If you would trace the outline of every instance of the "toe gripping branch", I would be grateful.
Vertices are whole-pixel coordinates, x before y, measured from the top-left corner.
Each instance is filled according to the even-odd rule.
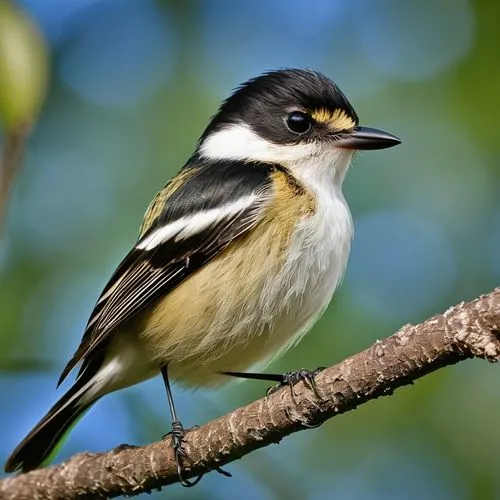
[[[193,487],[200,481],[204,474],[199,475],[192,481],[185,479],[183,475],[183,470],[181,465],[181,461],[188,456],[184,446],[184,440],[186,433],[199,426],[195,426],[191,429],[184,429],[181,422],[175,419],[172,423],[172,431],[164,437],[171,436],[172,446],[174,450],[177,465],[177,469],[179,480],[182,486],[187,487]],[[214,470],[226,477],[232,477],[232,474],[224,470],[220,467],[216,467]]]
[[[294,395],[293,386],[299,382],[302,381],[319,397],[316,386],[315,379],[318,373],[325,369],[325,367],[320,367],[314,370],[301,369],[280,374],[253,373],[239,372],[221,372],[222,374],[241,378],[257,380],[263,380],[277,382],[277,384],[267,389],[266,396],[285,386],[289,386],[293,397]]]
[[[187,487],[193,487],[200,481],[204,474],[199,475],[192,481],[184,478],[183,473],[183,469],[181,463],[188,455],[184,447],[185,441],[185,436],[188,431],[183,426],[181,422],[178,418],[174,403],[169,381],[167,368],[166,364],[161,370],[165,385],[172,419],[172,430],[163,437],[166,438],[170,436],[175,456],[179,480],[182,486]],[[231,477],[230,473],[225,471],[219,467],[214,470],[227,477]]]
[[[192,481],[183,477],[183,469],[181,463],[183,459],[188,457],[188,456],[184,447],[184,438],[187,432],[184,428],[180,420],[176,419],[172,421],[172,430],[164,436],[164,440],[170,437],[172,446],[174,451],[177,468],[177,472],[180,484],[185,487],[193,487],[200,481],[204,474],[199,475]]]
[[[277,384],[267,389],[266,397],[283,387],[288,386],[295,402],[294,386],[302,380],[314,393],[319,398],[315,380],[316,375],[325,368],[321,367],[314,370],[301,369],[281,374],[249,373],[243,372],[221,372],[221,374],[247,379],[262,380],[277,382]],[[184,428],[181,422],[177,417],[169,381],[168,377],[167,366],[161,368],[167,394],[170,410],[172,417],[172,430],[165,437],[170,435],[177,465],[177,470],[180,483],[185,487],[193,487],[203,478],[203,473],[197,477],[192,481],[184,478],[181,462],[188,456],[184,447],[184,439],[187,431]],[[231,477],[231,474],[218,467],[214,470],[227,477]],[[317,425],[302,424],[308,427],[317,427]]]
[[[288,386],[290,390],[292,398],[295,404],[297,404],[296,396],[294,391],[294,387],[298,382],[303,381],[313,392],[317,398],[321,398],[317,390],[315,379],[318,373],[325,369],[325,367],[320,367],[314,370],[301,369],[281,374],[252,373],[240,372],[220,372],[223,374],[241,378],[270,381],[277,382],[277,384],[268,388],[266,392],[266,397],[284,387]],[[305,422],[301,422],[301,425],[308,428],[315,428],[321,425],[321,423],[315,424],[310,424]]]

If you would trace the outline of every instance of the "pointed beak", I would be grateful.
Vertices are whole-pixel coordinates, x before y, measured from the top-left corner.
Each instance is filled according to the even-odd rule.
[[[372,128],[358,126],[353,128],[350,132],[341,135],[335,142],[335,146],[346,149],[363,150],[373,150],[390,148],[401,143],[401,140],[395,136],[386,132]]]

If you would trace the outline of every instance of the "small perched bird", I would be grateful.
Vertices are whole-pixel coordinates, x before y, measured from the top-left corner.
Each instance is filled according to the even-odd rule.
[[[78,417],[102,396],[162,373],[173,419],[172,436],[176,450],[181,453],[184,430],[177,417],[168,380],[192,387],[216,386],[229,380],[228,375],[275,379],[271,376],[246,374],[247,369],[265,363],[300,340],[324,311],[343,275],[348,258],[353,229],[351,215],[341,190],[354,150],[384,149],[401,143],[397,137],[378,130],[360,126],[355,111],[338,87],[324,75],[308,70],[288,69],[268,72],[241,85],[221,106],[200,138],[194,152],[182,169],[155,197],[146,212],[138,241],[119,265],[97,301],[77,351],[63,370],[59,383],[80,363],[75,383],[17,447],[6,463],[5,471],[28,470],[41,466]]]

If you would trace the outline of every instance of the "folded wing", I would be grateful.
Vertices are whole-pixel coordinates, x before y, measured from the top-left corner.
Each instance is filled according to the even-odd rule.
[[[200,166],[193,165],[181,172],[156,198],[148,209],[138,242],[121,263],[104,289],[91,315],[81,343],[75,354],[64,369],[59,381],[60,384],[77,363],[83,360],[79,375],[84,371],[93,354],[121,326],[159,298],[167,294],[193,273],[219,254],[233,242],[258,224],[272,196],[272,186],[270,176],[272,168],[265,164],[232,162],[226,160]]]

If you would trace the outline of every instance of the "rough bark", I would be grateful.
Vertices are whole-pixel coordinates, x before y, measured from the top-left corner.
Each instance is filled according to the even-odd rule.
[[[287,387],[232,412],[188,433],[186,440],[187,461],[185,477],[192,477],[233,461],[255,450],[280,441],[285,436],[321,423],[337,415],[354,409],[365,402],[383,395],[390,395],[397,388],[412,382],[428,373],[468,358],[477,357],[493,362],[500,360],[500,288],[471,302],[460,304],[415,326],[407,325],[390,337],[322,372],[316,378],[317,394],[306,384],[298,382],[292,393]],[[114,497],[120,495],[133,495],[159,488],[178,481],[176,465],[169,440],[140,447],[121,447],[101,454],[83,453],[76,455],[63,464],[18,475],[0,481],[0,500],[25,499],[64,500]]]

